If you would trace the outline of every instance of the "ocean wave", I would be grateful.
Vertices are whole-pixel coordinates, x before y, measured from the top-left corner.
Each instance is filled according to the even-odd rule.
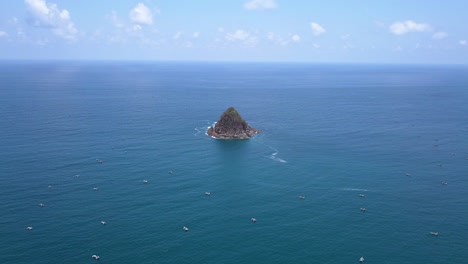
[[[365,189],[353,188],[342,188],[339,190],[350,191],[359,191],[366,192],[369,190]]]

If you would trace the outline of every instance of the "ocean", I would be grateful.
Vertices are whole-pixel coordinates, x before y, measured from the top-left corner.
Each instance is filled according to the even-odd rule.
[[[360,256],[368,263],[430,264],[435,263],[466,263],[468,256],[468,66],[436,65],[372,65],[350,64],[161,62],[3,61],[0,65],[0,263],[226,263],[296,263],[359,263]],[[248,140],[216,140],[205,135],[205,131],[232,105],[249,124],[263,132]]]

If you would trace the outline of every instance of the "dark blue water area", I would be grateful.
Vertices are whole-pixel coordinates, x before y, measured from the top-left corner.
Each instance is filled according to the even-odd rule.
[[[468,230],[465,225],[468,214],[468,136],[468,66],[313,64],[276,63],[90,62],[10,62],[0,62],[0,211],[0,263],[94,263],[93,254],[99,255],[101,263],[357,263],[362,255],[368,263],[464,263],[468,256]],[[248,141],[216,140],[204,135],[206,131],[230,105],[235,107],[249,124],[264,131]]]

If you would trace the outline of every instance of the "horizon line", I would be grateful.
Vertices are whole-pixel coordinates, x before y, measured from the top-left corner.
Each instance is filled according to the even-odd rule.
[[[246,60],[163,60],[141,59],[52,59],[40,59],[36,58],[24,59],[25,58],[17,59],[0,59],[0,63],[3,62],[128,62],[151,63],[211,63],[254,64],[294,64],[337,65],[341,64],[342,65],[399,65],[432,66],[440,65],[449,66],[468,66],[468,63],[454,63],[438,62],[440,63],[430,62],[423,63],[419,62],[354,62],[346,61],[338,62],[310,61],[270,61],[254,60],[250,61]]]

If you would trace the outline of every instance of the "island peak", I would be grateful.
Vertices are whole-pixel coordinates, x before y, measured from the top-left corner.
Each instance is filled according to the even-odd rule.
[[[258,130],[249,126],[247,122],[243,120],[238,111],[233,107],[229,107],[221,116],[214,126],[210,127],[207,132],[207,135],[218,139],[246,139],[250,138],[256,134],[261,132],[261,130]]]

